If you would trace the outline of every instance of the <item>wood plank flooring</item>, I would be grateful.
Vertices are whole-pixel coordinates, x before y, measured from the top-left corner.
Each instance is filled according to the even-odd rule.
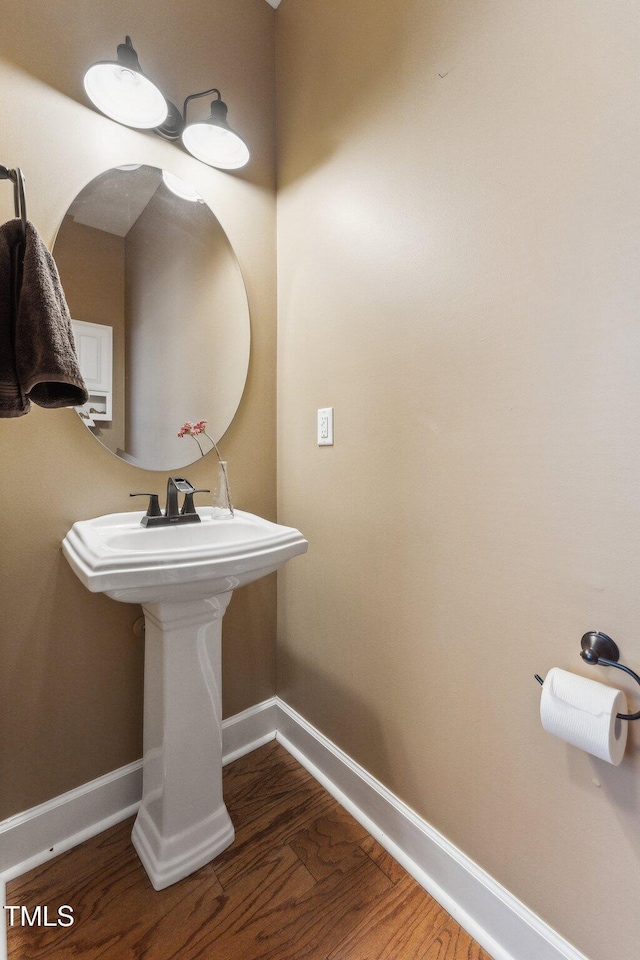
[[[130,843],[132,819],[118,825],[8,884],[7,904],[27,906],[32,918],[35,906],[46,906],[49,923],[57,922],[59,906],[67,904],[73,908],[73,926],[17,926],[8,927],[9,960],[295,960],[492,960],[452,919],[281,746],[273,742],[225,767],[225,800],[236,829],[235,843],[212,863],[164,891],[154,891]]]

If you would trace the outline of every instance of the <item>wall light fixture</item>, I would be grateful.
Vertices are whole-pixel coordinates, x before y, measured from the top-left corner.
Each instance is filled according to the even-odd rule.
[[[166,140],[175,141],[181,139],[186,149],[201,162],[222,169],[236,169],[245,165],[251,156],[244,141],[227,123],[227,107],[216,88],[189,95],[185,100],[182,115],[175,105],[166,99],[158,87],[143,73],[129,35],[124,44],[118,45],[116,61],[100,61],[89,68],[83,80],[87,95],[97,108],[108,117],[128,126],[143,129],[151,129]],[[206,119],[187,124],[187,108],[190,100],[217,93],[217,99],[211,103],[211,115]]]

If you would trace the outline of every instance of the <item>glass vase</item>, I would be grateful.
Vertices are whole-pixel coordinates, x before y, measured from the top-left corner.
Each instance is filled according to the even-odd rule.
[[[216,480],[214,490],[212,515],[213,519],[233,518],[234,514],[228,478],[227,461],[218,460]]]

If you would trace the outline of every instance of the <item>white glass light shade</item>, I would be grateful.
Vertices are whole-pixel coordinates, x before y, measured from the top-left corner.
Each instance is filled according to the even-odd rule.
[[[190,124],[183,130],[182,137],[184,145],[191,154],[204,163],[222,169],[236,169],[244,166],[248,162],[250,155],[248,148],[242,139],[232,131],[209,121]]]
[[[84,80],[85,89],[90,99],[100,111],[118,122],[131,127],[148,129],[160,126],[166,118],[168,111],[167,102],[157,87],[143,74],[124,66],[117,62],[104,62],[95,64],[87,71]]]

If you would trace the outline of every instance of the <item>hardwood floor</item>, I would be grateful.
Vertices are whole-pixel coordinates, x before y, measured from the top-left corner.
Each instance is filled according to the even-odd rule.
[[[9,960],[238,960],[492,960],[452,919],[281,746],[273,742],[225,767],[225,799],[237,832],[235,842],[213,863],[164,891],[154,891],[130,843],[132,819],[118,825],[8,884],[7,905],[26,905],[32,918],[36,906],[47,907],[48,926],[20,926],[14,910],[15,925],[8,928]],[[73,908],[74,925],[57,926],[58,908],[66,904]]]

